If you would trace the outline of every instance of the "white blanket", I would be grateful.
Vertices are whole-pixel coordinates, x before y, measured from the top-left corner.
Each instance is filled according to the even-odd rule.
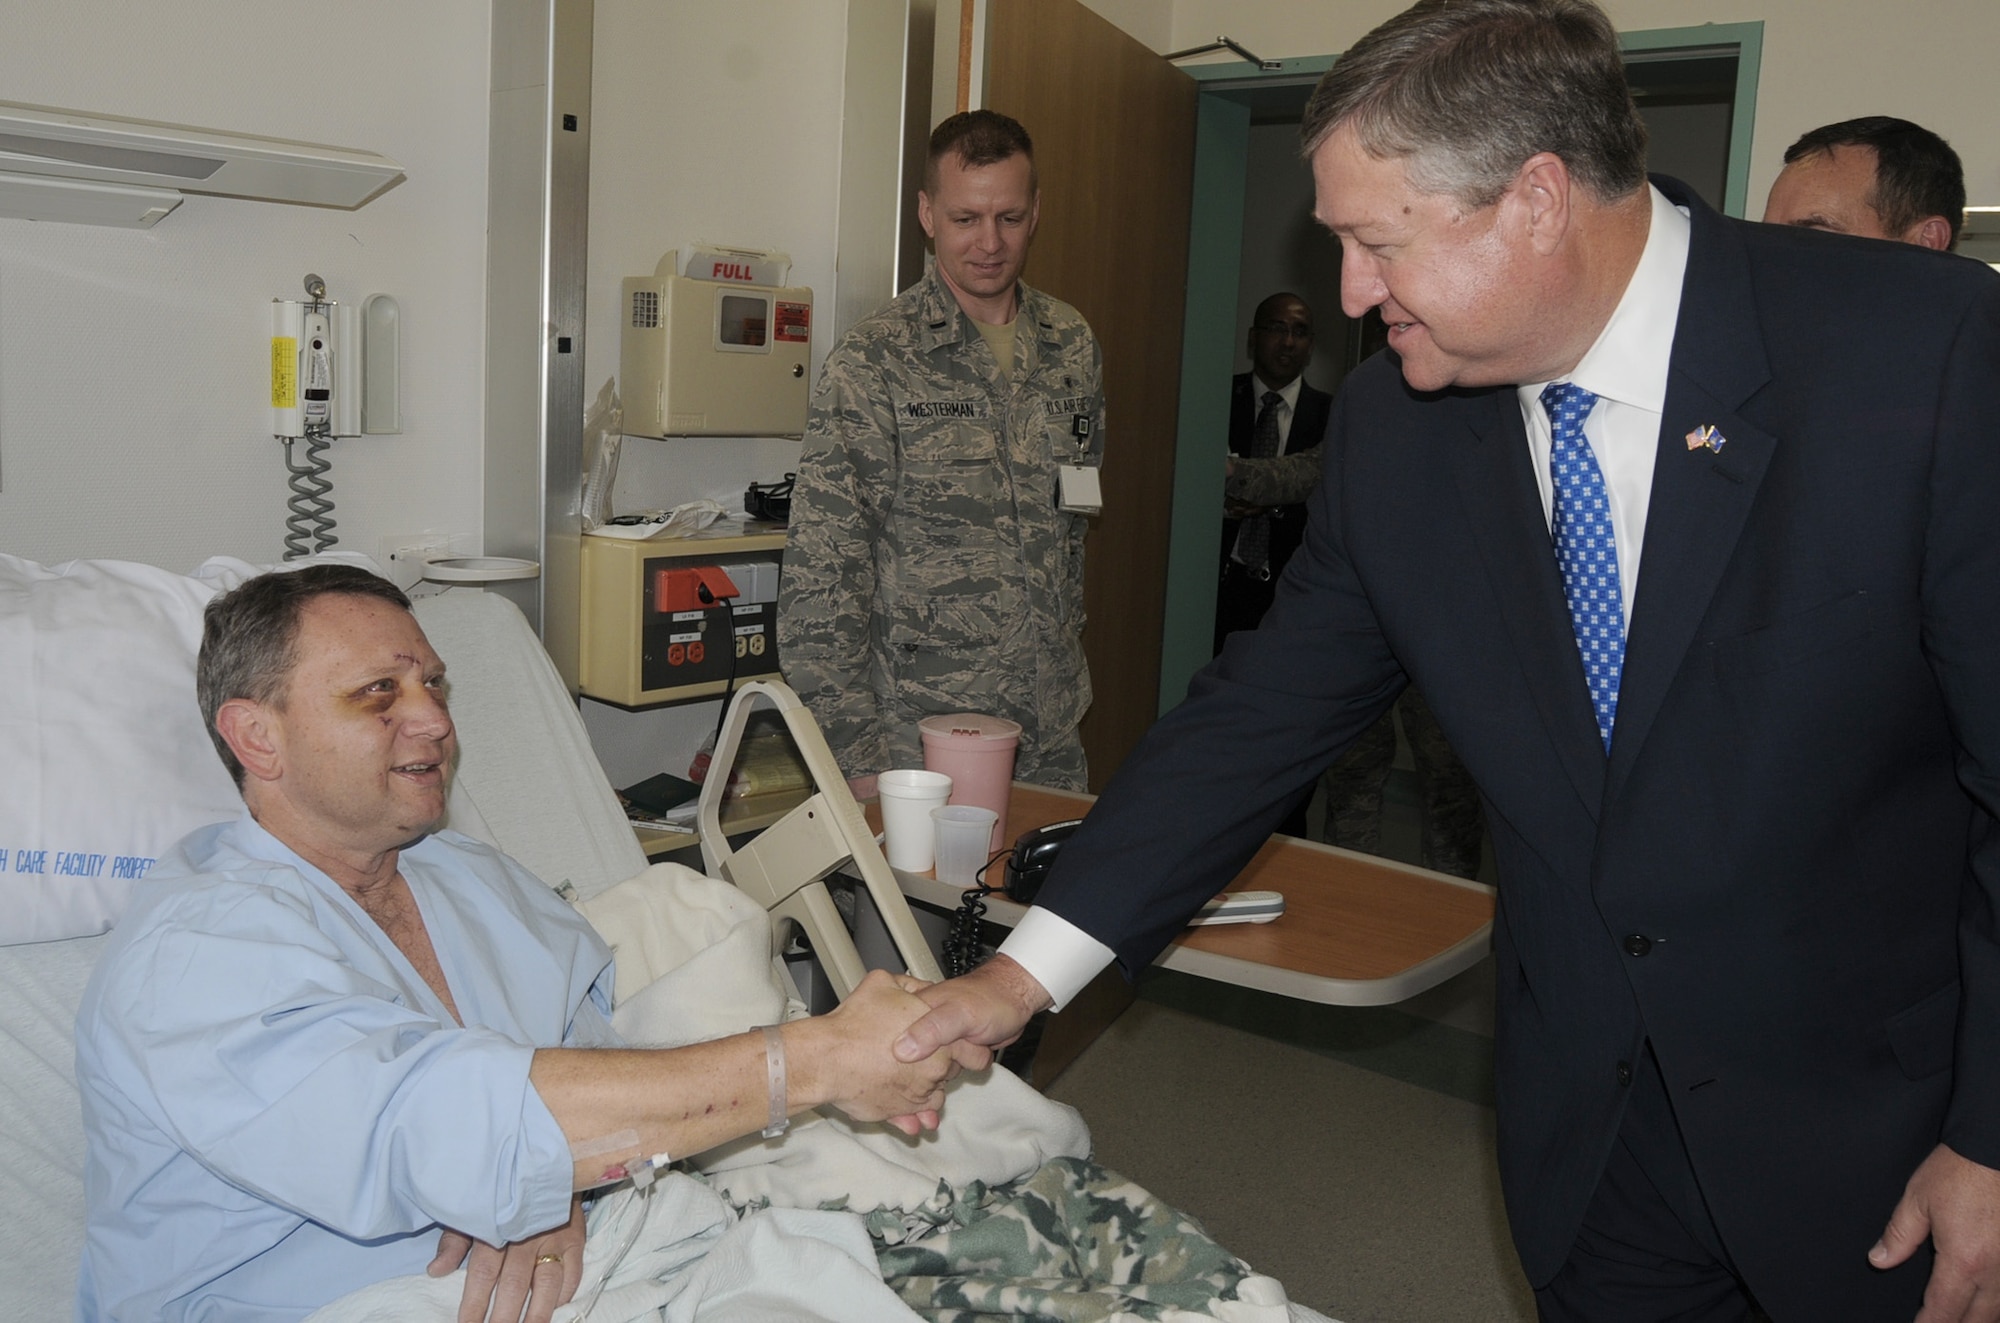
[[[645,1195],[625,1188],[599,1202],[590,1214],[582,1286],[574,1300],[555,1311],[555,1323],[639,1323],[775,1323],[806,1319],[834,1323],[918,1323],[918,1318],[882,1283],[869,1238],[858,1218],[841,1214],[779,1208],[738,1221],[719,1197],[695,1179],[675,1173],[655,1182]],[[307,1323],[452,1323],[463,1288],[463,1271],[436,1280],[422,1275],[394,1278],[354,1292],[312,1314]]]

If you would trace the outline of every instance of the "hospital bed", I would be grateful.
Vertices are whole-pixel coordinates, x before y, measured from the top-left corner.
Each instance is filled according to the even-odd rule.
[[[0,703],[0,1060],[0,1319],[55,1318],[71,1314],[83,1225],[83,1141],[72,1063],[72,1017],[109,924],[148,860],[193,826],[235,815],[241,804],[208,743],[192,698],[192,663],[204,601],[255,571],[240,562],[212,560],[189,577],[120,562],[78,562],[50,569],[0,554],[0,673],[10,677]],[[498,596],[455,590],[417,603],[417,616],[448,667],[462,757],[450,799],[450,826],[497,844],[571,899],[586,902],[645,870],[647,863],[592,752],[570,696],[517,610]],[[709,872],[733,880],[779,918],[804,930],[840,993],[859,979],[860,963],[821,882],[835,868],[857,874],[872,892],[914,973],[935,975],[900,893],[808,716],[777,686],[753,700],[779,709],[800,740],[820,786],[809,801],[752,843],[709,847]],[[38,816],[49,840],[8,840]],[[720,759],[743,727],[740,707],[727,726]],[[1294,1323],[1327,1323],[1310,1309],[1289,1306]]]

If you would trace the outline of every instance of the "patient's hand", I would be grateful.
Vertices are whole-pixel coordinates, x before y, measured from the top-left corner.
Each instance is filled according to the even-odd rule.
[[[807,1051],[794,1055],[792,1068],[808,1070],[804,1096],[823,1097],[854,1120],[871,1121],[899,1118],[898,1128],[913,1135],[920,1129],[934,1129],[943,1098],[943,1084],[958,1073],[961,1064],[950,1051],[935,1051],[911,1061],[898,1060],[889,1045],[928,1009],[913,993],[927,985],[918,980],[877,971],[871,971],[840,1006],[826,1015],[786,1026]]]
[[[570,1217],[563,1227],[498,1248],[448,1228],[442,1233],[436,1255],[427,1270],[432,1277],[444,1276],[465,1263],[466,1279],[456,1323],[548,1323],[555,1309],[573,1298],[582,1277],[585,1238],[581,1196],[573,1197]]]

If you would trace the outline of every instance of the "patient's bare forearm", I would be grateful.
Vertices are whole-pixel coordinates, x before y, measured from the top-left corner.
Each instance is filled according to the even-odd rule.
[[[663,1152],[678,1157],[700,1152],[764,1127],[768,1114],[765,1049],[761,1032],[675,1049],[555,1049],[536,1052],[529,1079],[564,1131],[574,1154],[574,1187],[583,1190],[618,1178],[628,1163]],[[788,1111],[804,1110],[823,1100],[804,1087],[806,1071],[790,1068],[791,1043],[788,1039]]]
[[[536,1052],[529,1078],[572,1144],[575,1189],[591,1188],[616,1179],[628,1163],[663,1153],[679,1159],[765,1128],[770,1118],[771,1092],[765,1037],[761,1030],[704,1043],[669,1049],[547,1049]],[[841,1008],[828,1015],[782,1025],[786,1080],[784,1110],[790,1116],[829,1103],[858,1120],[871,1121],[934,1109],[942,1105],[942,1084],[957,1068],[947,1052],[908,1065],[893,1058],[889,1044],[927,1008],[883,973],[871,974]]]

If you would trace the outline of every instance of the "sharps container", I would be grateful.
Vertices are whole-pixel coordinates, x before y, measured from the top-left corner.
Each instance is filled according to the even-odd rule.
[[[919,724],[926,769],[945,773],[953,779],[949,804],[991,808],[996,815],[988,852],[1000,849],[1006,841],[1007,813],[1016,752],[1022,727],[1012,720],[988,715],[966,713],[923,718]]]

